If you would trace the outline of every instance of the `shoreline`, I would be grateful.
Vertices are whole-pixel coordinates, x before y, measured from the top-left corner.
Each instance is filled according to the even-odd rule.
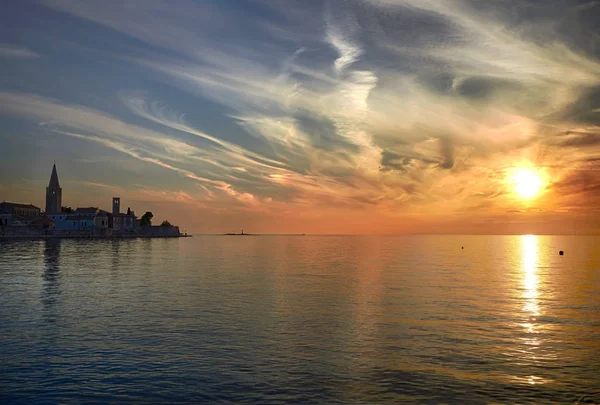
[[[112,236],[92,235],[88,236],[78,235],[47,235],[25,236],[10,236],[0,235],[0,241],[25,240],[36,240],[59,239],[91,239],[100,240],[123,239],[145,239],[158,238],[162,239],[167,238],[188,238],[193,236],[191,235],[128,235]]]

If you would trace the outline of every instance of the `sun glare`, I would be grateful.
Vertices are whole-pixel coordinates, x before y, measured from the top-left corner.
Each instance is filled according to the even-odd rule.
[[[514,175],[515,189],[516,193],[523,198],[530,199],[537,195],[541,187],[542,182],[539,176],[532,171],[527,169],[521,169],[516,171]]]

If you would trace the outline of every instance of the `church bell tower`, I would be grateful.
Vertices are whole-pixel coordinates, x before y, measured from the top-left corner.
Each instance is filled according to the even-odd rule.
[[[62,201],[62,190],[59,183],[57,172],[55,164],[54,163],[49,184],[46,190],[46,200],[45,213],[56,213],[61,211]]]

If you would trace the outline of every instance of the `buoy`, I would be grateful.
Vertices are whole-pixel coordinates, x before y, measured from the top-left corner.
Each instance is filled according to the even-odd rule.
[[[560,256],[564,255],[564,253],[561,249],[561,251],[559,251],[559,255],[562,255]]]

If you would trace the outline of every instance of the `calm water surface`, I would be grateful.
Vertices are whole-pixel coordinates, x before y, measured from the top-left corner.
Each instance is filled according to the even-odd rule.
[[[0,403],[79,403],[83,402],[188,403],[362,403],[600,403],[600,237],[499,236],[483,237],[429,236],[391,237],[260,236],[252,237],[198,236],[182,240],[64,241],[0,242]]]

